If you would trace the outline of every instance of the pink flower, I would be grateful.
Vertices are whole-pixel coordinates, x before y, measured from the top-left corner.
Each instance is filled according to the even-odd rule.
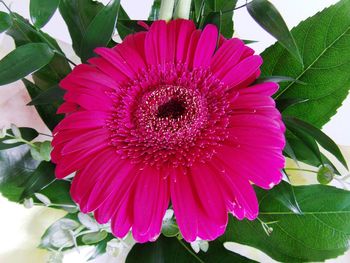
[[[52,160],[57,164],[56,175],[60,179],[76,171],[71,188],[72,197],[84,213],[93,211],[97,221],[102,224],[110,221],[115,236],[124,237],[131,228],[133,235],[138,242],[153,241],[159,236],[163,217],[171,201],[179,228],[186,241],[193,241],[198,237],[204,240],[212,240],[223,234],[228,220],[228,211],[239,219],[256,219],[258,212],[258,203],[251,182],[267,190],[281,181],[281,169],[285,166],[282,151],[285,143],[283,122],[271,96],[279,87],[274,83],[252,84],[260,74],[261,58],[237,38],[228,40],[221,38],[218,44],[218,33],[215,26],[209,25],[202,31],[196,29],[192,21],[176,20],[168,23],[161,21],[154,22],[147,32],[141,32],[128,36],[123,43],[113,48],[98,48],[94,51],[100,56],[89,59],[89,64],[78,65],[60,84],[66,90],[65,101],[58,113],[66,113],[65,119],[55,128],[54,133]]]

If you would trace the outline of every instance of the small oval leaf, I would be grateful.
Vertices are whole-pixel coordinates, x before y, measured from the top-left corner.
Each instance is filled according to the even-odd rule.
[[[249,13],[256,22],[264,29],[274,37],[303,65],[303,61],[297,46],[293,37],[281,15],[278,11],[273,4],[266,0],[253,0],[247,4],[247,9]]]
[[[82,236],[82,240],[84,244],[89,245],[97,243],[103,240],[107,237],[108,233],[106,231],[103,231],[99,232],[89,233]]]
[[[38,0],[31,0],[30,3],[30,16],[33,23],[35,27],[40,28],[44,26],[51,18],[54,14],[59,4],[59,0],[44,0],[46,1]]]
[[[19,47],[14,50],[4,57],[0,62],[0,86],[19,80],[36,71],[48,64],[54,56],[54,53],[48,45],[44,43],[31,43]]]

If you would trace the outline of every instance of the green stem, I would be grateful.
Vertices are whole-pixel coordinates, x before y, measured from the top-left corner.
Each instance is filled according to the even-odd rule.
[[[288,171],[286,170],[295,171],[302,171],[314,173],[317,173],[317,171],[307,169],[295,168],[284,168],[284,170]]]
[[[177,239],[180,244],[195,258],[201,263],[206,263],[200,259],[195,253],[184,244],[181,240]]]
[[[161,5],[159,13],[159,19],[162,20],[168,21],[171,20],[173,13],[174,8],[175,0],[162,0],[161,3]]]
[[[176,18],[189,19],[189,18],[190,13],[191,5],[192,0],[178,0],[175,9],[174,17]]]
[[[12,13],[12,11],[11,10],[3,0],[0,0],[0,1],[8,11],[11,15]]]

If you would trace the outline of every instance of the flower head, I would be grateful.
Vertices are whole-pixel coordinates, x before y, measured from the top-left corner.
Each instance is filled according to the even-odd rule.
[[[230,212],[239,219],[255,219],[258,213],[258,202],[251,183],[267,189],[279,183],[281,179],[280,169],[285,165],[282,151],[284,144],[284,124],[271,96],[279,87],[274,83],[252,84],[260,74],[261,57],[257,55],[239,39],[219,39],[216,27],[208,24],[203,31],[197,30],[191,20],[175,20],[168,23],[161,21],[154,22],[148,31],[130,35],[120,44],[113,48],[98,48],[94,51],[100,56],[89,59],[89,64],[78,65],[60,84],[66,91],[65,102],[58,111],[67,115],[54,131],[52,159],[57,164],[56,177],[62,178],[76,171],[71,188],[72,198],[78,203],[83,212],[94,212],[97,221],[102,224],[111,221],[113,233],[118,237],[124,237],[131,228],[133,235],[138,242],[154,241],[159,235],[164,214],[171,201],[182,236],[189,242],[198,239],[213,240],[224,232]]]

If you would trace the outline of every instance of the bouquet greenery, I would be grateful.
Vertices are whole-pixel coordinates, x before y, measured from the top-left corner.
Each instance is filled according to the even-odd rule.
[[[147,21],[131,20],[118,0],[111,0],[107,5],[91,0],[30,0],[30,22],[4,4],[8,12],[0,12],[0,30],[13,38],[17,47],[0,61],[0,86],[21,80],[31,97],[30,106],[34,106],[51,133],[43,136],[49,140],[37,140],[39,132],[31,128],[13,125],[0,130],[0,193],[9,200],[30,207],[38,205],[66,210],[67,215],[53,224],[42,236],[40,247],[52,252],[50,262],[61,262],[65,251],[87,245],[95,247],[89,261],[108,251],[112,254],[132,246],[125,262],[251,262],[255,261],[226,248],[231,241],[259,249],[275,260],[283,262],[314,262],[338,257],[348,250],[350,235],[350,193],[347,189],[347,178],[342,171],[348,169],[346,161],[337,145],[321,129],[337,111],[350,90],[350,0],[342,0],[302,22],[290,31],[277,9],[268,0],[251,0],[238,7],[237,0],[155,0]],[[276,43],[257,56],[249,46],[253,41],[234,38],[234,11],[244,7],[260,26],[277,39]],[[58,8],[69,30],[75,52],[82,61],[79,65],[67,58],[55,39],[41,30],[54,14]],[[296,186],[289,177],[293,169],[318,179],[319,184]]]

